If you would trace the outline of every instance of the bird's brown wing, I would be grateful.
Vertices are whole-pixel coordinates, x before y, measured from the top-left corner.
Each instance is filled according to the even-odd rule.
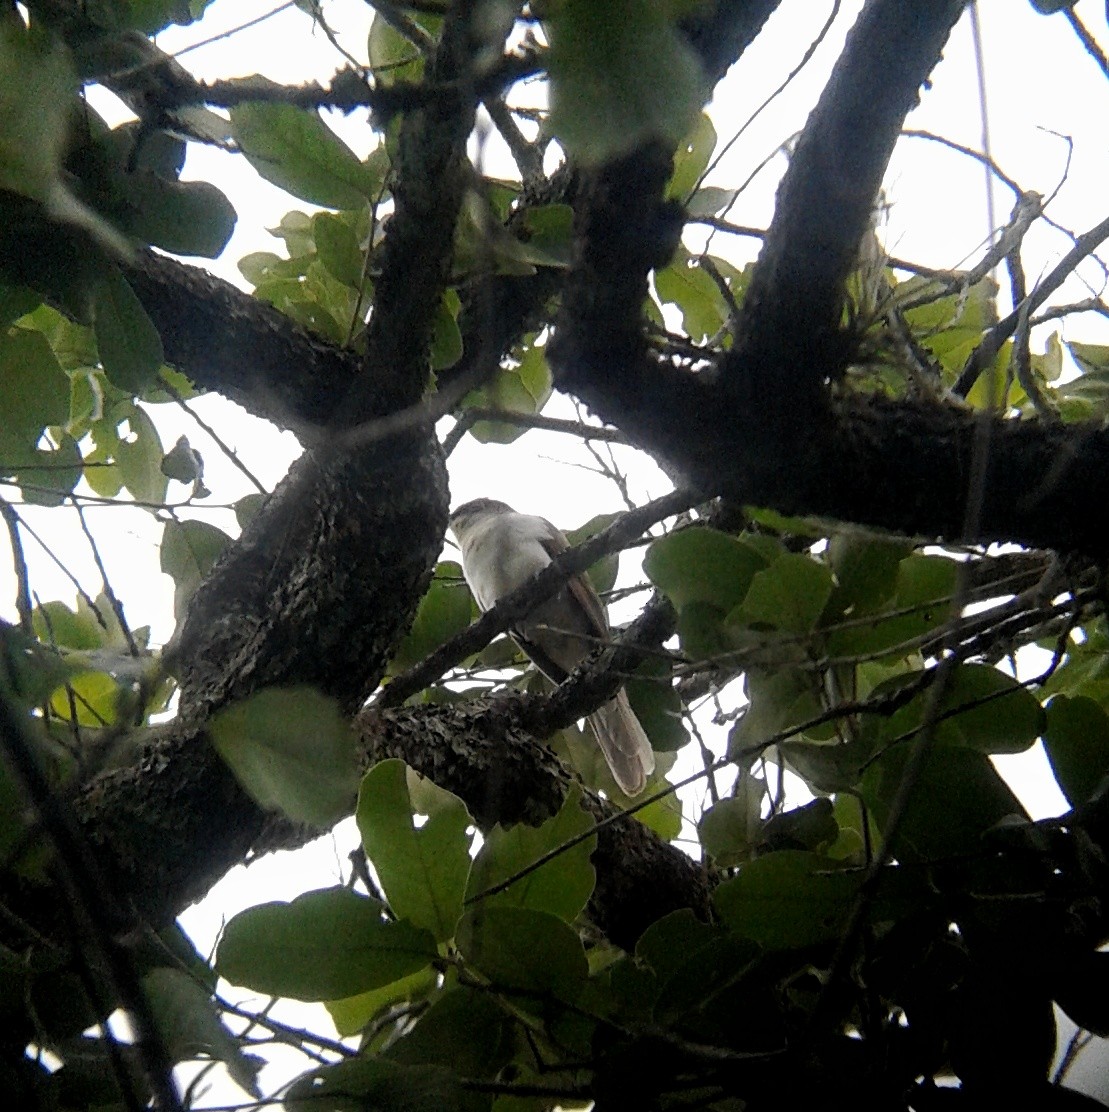
[[[596,591],[593,587],[586,572],[582,572],[579,576],[574,576],[568,581],[567,586],[588,616],[592,628],[589,632],[600,640],[606,640],[611,634],[605,610]],[[540,541],[553,560],[571,547],[563,534],[552,530],[552,534]]]

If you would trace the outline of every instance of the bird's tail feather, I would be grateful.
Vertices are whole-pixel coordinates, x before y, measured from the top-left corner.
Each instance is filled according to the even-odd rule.
[[[649,741],[624,692],[620,691],[615,698],[592,713],[588,720],[608,765],[620,789],[629,796],[635,796],[642,791],[655,767],[655,757]]]

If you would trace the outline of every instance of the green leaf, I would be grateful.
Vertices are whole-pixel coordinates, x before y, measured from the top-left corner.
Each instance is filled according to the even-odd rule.
[[[571,1003],[579,996],[588,977],[588,964],[581,940],[576,931],[556,915],[528,908],[484,903],[467,911],[459,925],[457,942],[463,957],[496,986],[530,993],[547,994]],[[527,1007],[530,1001],[521,997],[520,1006]]]
[[[41,296],[35,291],[25,286],[8,283],[0,278],[0,330],[5,330],[13,323],[34,310],[41,304]]]
[[[738,195],[738,190],[715,187],[702,187],[696,191],[686,204],[687,215],[692,218],[713,216],[733,203]]]
[[[686,334],[695,342],[704,342],[717,334],[728,317],[730,309],[715,282],[706,269],[690,256],[684,248],[679,248],[673,260],[665,267],[656,272],[654,278],[655,291],[661,302],[675,305],[679,309]]]
[[[473,865],[466,891],[467,904],[480,898],[483,905],[511,906],[548,912],[570,922],[582,912],[593,890],[596,875],[590,859],[597,843],[594,835],[559,853],[540,867],[517,880],[504,890],[488,895],[483,894],[514,876],[547,854],[555,851],[575,837],[593,829],[596,820],[581,807],[581,790],[572,786],[558,814],[537,828],[521,823],[507,829],[497,824],[487,835]]]
[[[355,231],[349,221],[329,213],[317,213],[312,220],[312,231],[320,261],[329,273],[338,281],[354,289],[360,289],[363,283],[365,256]]]
[[[1072,696],[1082,695],[1093,699],[1105,708],[1109,706],[1109,637],[1104,619],[1098,618],[1084,626],[1085,638],[1079,642],[1071,638],[1066,647],[1066,656],[1063,664],[1051,675],[1042,688],[1043,697],[1062,693]]]
[[[988,753],[1021,753],[1035,742],[1044,730],[1044,712],[1038,700],[1012,677],[993,667],[976,663],[958,664],[948,672],[941,697],[936,702],[927,688],[886,720],[881,729],[881,736],[890,740],[911,736],[921,725],[929,711],[934,715],[936,740],[947,744],[967,746]],[[884,689],[894,689],[905,681],[903,676],[876,687],[871,695],[880,695]]]
[[[829,798],[820,797],[806,804],[773,814],[766,822],[761,833],[762,847],[777,850],[783,849],[826,850],[837,840],[839,830],[834,814],[834,805]]]
[[[220,975],[232,983],[265,993],[309,1001],[339,999],[379,987],[419,972],[439,956],[433,936],[408,922],[385,919],[381,902],[358,895],[343,887],[307,892],[289,903],[271,902],[247,909],[228,921],[220,941],[215,964]]]
[[[1039,699],[1009,675],[986,664],[960,664],[949,673],[938,708],[941,719],[935,728],[935,738],[950,745],[966,745],[986,753],[1023,753],[1043,732],[1045,719]]]
[[[602,596],[614,588],[619,570],[619,553],[611,553],[604,556],[588,568],[586,573],[595,590]],[[577,546],[600,532],[614,521],[620,515],[613,513],[605,513],[596,515],[575,529],[566,531],[566,536],[571,546]]]
[[[693,603],[708,603],[722,614],[727,614],[743,601],[755,575],[766,568],[770,561],[744,538],[735,538],[704,526],[694,526],[673,533],[652,543],[644,556],[644,570],[653,583],[681,610]]]
[[[398,81],[420,81],[424,70],[424,56],[415,44],[405,37],[379,14],[374,15],[367,42],[367,53],[370,67],[376,81],[385,86],[393,85]]]
[[[1052,698],[1046,709],[1045,748],[1058,784],[1070,804],[1076,807],[1094,797],[1109,772],[1109,717],[1098,703],[1088,697],[1057,695]]]
[[[541,412],[552,392],[552,378],[544,347],[531,342],[526,346],[517,367],[501,367],[490,383],[467,395],[463,404],[468,407],[486,407],[513,413],[532,415]],[[528,428],[511,422],[478,421],[471,427],[471,435],[480,442],[510,443],[526,433]]]
[[[32,624],[36,636],[44,643],[77,650],[97,649],[101,646],[104,633],[93,612],[87,606],[76,612],[60,601],[50,601],[36,606],[32,614]]]
[[[718,924],[709,925],[698,920],[691,911],[684,909],[665,916],[651,925],[636,943],[636,964],[648,967],[654,974],[657,984],[657,997],[653,1002],[651,1019],[671,1027],[679,1019],[690,1020],[711,1008],[753,969],[761,951],[753,941],[739,937]],[[734,1026],[734,1005],[728,1008],[729,1000],[720,1000],[732,1017],[725,1020],[729,1027]]]
[[[523,233],[526,237],[522,244],[521,257],[538,266],[568,267],[572,261],[573,237],[573,207],[566,204],[548,204],[530,208],[525,211],[521,222]]]
[[[173,254],[217,258],[226,246],[234,230],[238,215],[225,194],[210,182],[172,182],[150,173],[132,176],[126,188],[133,206],[131,219],[127,221],[127,230],[140,239]]]
[[[258,1099],[262,1096],[255,1079],[263,1061],[244,1054],[237,1041],[223,1024],[208,990],[183,971],[168,967],[152,969],[143,979],[142,985],[151,1009],[155,1025],[172,1060],[178,1062],[201,1056],[224,1062],[232,1078],[240,1087]]]
[[[6,18],[0,24],[0,188],[46,202],[60,189],[59,175],[67,141],[71,114],[76,108],[77,79],[67,49],[37,29],[27,29],[19,18]]]
[[[437,648],[468,627],[473,618],[474,605],[463,578],[461,566],[453,561],[444,561],[437,565],[428,591],[421,601],[409,633],[399,647],[389,666],[389,674],[398,674],[418,663]]]
[[[47,649],[44,644],[0,618],[0,682],[10,694],[28,706],[41,704],[74,670],[54,652]]]
[[[457,363],[463,353],[463,340],[457,321],[460,304],[458,294],[453,290],[449,289],[444,291],[435,315],[431,323],[432,328],[429,353],[431,369],[435,371],[443,370]]]
[[[164,354],[160,336],[135,293],[118,269],[112,268],[98,287],[94,307],[94,327],[99,354],[108,380],[129,394],[139,393],[157,381],[158,373],[164,361]]]
[[[915,775],[911,793],[893,849],[896,856],[903,861],[939,860],[982,850],[981,836],[993,827],[1014,817],[1027,820],[1024,810],[984,752],[958,746],[932,745]],[[880,830],[885,830],[891,807],[905,777],[913,745],[900,743],[889,748],[866,772],[861,784],[862,796]]]
[[[192,448],[187,438],[181,435],[171,450],[165,454],[160,464],[160,470],[167,478],[184,483],[192,483],[203,477],[203,460],[199,452]]]
[[[940,288],[933,279],[912,278],[896,286],[894,294],[895,304],[908,305],[903,313],[914,334],[929,348],[950,381],[954,380],[971,352],[981,340],[983,332],[997,321],[997,284],[989,277],[957,293],[935,296]]]
[[[515,1050],[511,1022],[503,1007],[487,993],[461,985],[442,993],[412,1029],[387,1049],[388,1059],[412,1065],[444,1065],[467,1079],[492,1078],[512,1057]]]
[[[236,106],[229,110],[234,136],[246,158],[265,179],[303,200],[328,208],[353,209],[361,207],[375,194],[372,176],[350,148],[324,123],[316,112],[290,106],[259,101]]]
[[[51,711],[64,721],[76,721],[76,725],[94,728],[112,724],[117,720],[119,704],[119,688],[111,676],[101,671],[85,671],[68,677],[64,687],[57,689],[50,699]]]
[[[892,601],[869,618],[830,631],[828,639],[829,653],[834,656],[891,651],[903,656],[912,650],[912,643],[943,626],[950,619],[958,575],[958,563],[947,557],[935,555],[910,555],[898,564],[896,590]]]
[[[763,623],[790,633],[802,634],[811,632],[816,626],[832,593],[834,582],[831,570],[811,557],[797,553],[785,553],[768,568],[755,574],[742,604],[728,615],[728,623]]]
[[[83,474],[81,453],[75,440],[64,434],[59,440],[57,447],[49,449],[36,449],[23,457],[25,461],[17,468],[17,477],[25,502],[55,507],[63,503],[66,495],[73,491]]]
[[[164,457],[163,446],[155,425],[145,411],[135,405],[128,410],[127,420],[130,430],[129,437],[116,441],[114,448],[118,476],[136,500],[151,503],[163,503],[169,481],[160,468]]]
[[[191,596],[231,540],[229,536],[207,522],[191,520],[180,521],[170,520],[165,525],[160,552],[160,565],[162,572],[173,578],[176,586],[174,602],[175,615],[180,619]]]
[[[50,306],[43,304],[34,309],[20,324],[25,327],[40,332],[46,337],[55,356],[65,370],[83,369],[88,370],[96,366],[98,359],[94,335],[90,327],[72,321]]]
[[[683,702],[669,672],[669,665],[661,661],[649,661],[637,669],[637,673],[627,683],[625,688],[632,707],[651,741],[652,748],[659,752],[672,752],[682,748],[689,740],[689,733],[683,722]]]
[[[46,425],[63,425],[68,417],[69,401],[69,382],[45,336],[40,332],[17,328],[0,338],[0,412],[4,413],[0,427],[0,468],[9,472],[12,453],[18,452],[20,456],[36,445]]]
[[[1100,345],[1088,344],[1070,341],[1066,345],[1079,367],[1084,374],[1097,373],[1109,373],[1109,345]]]
[[[703,813],[698,825],[703,850],[718,868],[732,867],[749,859],[762,827],[762,805],[766,795],[766,781],[751,775],[743,775],[738,782],[733,796],[722,799]]]
[[[755,859],[742,867],[738,876],[721,884],[714,894],[713,901],[722,922],[738,935],[756,942],[770,951],[798,948],[834,940],[841,935],[862,878],[861,873],[844,871],[838,863],[814,853],[792,850],[782,850]]]
[[[682,651],[686,658],[695,661],[707,661],[733,650],[736,646],[726,634],[724,626],[724,615],[719,608],[709,603],[693,601],[679,609],[677,629]]]
[[[138,120],[130,120],[99,136],[94,132],[89,136],[95,146],[106,153],[114,164],[112,168],[121,171],[129,178],[140,173],[150,173],[167,182],[174,182],[179,179],[186,159],[187,143],[181,137],[166,130],[154,129]]]
[[[907,542],[886,539],[851,531],[837,533],[829,539],[828,562],[835,576],[836,584],[831,606],[837,616],[849,620],[874,612],[893,599],[897,586],[900,563],[911,554],[912,546]]]
[[[668,794],[636,811],[634,818],[650,829],[664,841],[673,842],[681,833],[684,819],[680,800],[673,794]],[[669,787],[663,775],[669,765],[665,754],[660,754],[655,774],[649,779],[645,794],[649,795],[660,789]],[[634,801],[628,798],[625,807]],[[606,789],[611,793],[616,789]]]
[[[1068,342],[1066,346],[1082,373],[1078,376],[1056,384],[1053,395],[1063,403],[1061,407],[1065,417],[1070,420],[1099,418],[1109,411],[1109,346]]]
[[[733,729],[729,741],[728,754],[737,758],[745,750],[755,751],[772,737],[818,718],[824,709],[816,683],[811,673],[795,668],[782,668],[772,672],[751,669],[744,680],[749,704],[745,713]],[[811,741],[827,742],[836,736],[834,724],[827,723],[800,736]]]
[[[464,196],[456,225],[454,239],[453,272],[456,276],[469,275],[475,271],[487,271],[492,263],[494,272],[500,275],[529,276],[535,274],[537,266],[560,265],[558,260],[540,248],[532,250],[527,242],[504,226],[502,215],[494,203],[495,195],[468,190]],[[518,235],[526,235],[526,229],[521,226]]]
[[[312,219],[310,215],[298,210],[291,210],[284,215],[277,227],[268,229],[271,234],[284,240],[286,248],[291,260],[297,260],[304,256],[312,256],[315,251],[315,243],[312,232]],[[285,276],[292,276],[304,272],[299,270]]]
[[[148,935],[135,952],[137,969],[160,968],[168,965],[187,974],[193,982],[214,993],[218,982],[218,976],[206,957],[201,955],[196,946],[179,922],[175,921],[155,934]]]
[[[235,517],[240,529],[244,529],[263,506],[269,496],[260,492],[245,495],[234,503]]]
[[[116,28],[138,31],[148,35],[153,35],[163,30],[171,24],[188,25],[200,16],[211,0],[127,0],[126,4],[109,6],[106,10],[114,17],[110,24]]]
[[[674,155],[674,169],[667,191],[667,196],[684,202],[692,193],[701,177],[707,168],[717,144],[717,133],[709,114],[702,112],[687,135],[678,145]]]
[[[336,346],[342,346],[348,334],[348,327],[340,323],[339,318],[328,308],[321,304],[319,298],[308,289],[305,283],[290,280],[279,282],[266,282],[255,289],[255,296],[266,301],[307,329]]]
[[[310,260],[310,256],[298,256],[294,258],[284,258],[272,252],[259,251],[250,253],[242,257],[237,264],[239,270],[248,283],[256,287],[275,280],[283,280],[296,279],[304,275]]]
[[[612,0],[600,5],[591,0],[567,0],[553,12],[549,69],[551,77],[551,128],[569,153],[582,164],[595,165],[618,157],[656,138],[675,145],[682,140],[694,120],[704,94],[704,76],[692,50],[675,26],[667,6],[648,0]]]
[[[438,978],[436,970],[429,965],[415,973],[380,987],[355,995],[325,1002],[327,1010],[339,1033],[344,1037],[358,1034],[363,1028],[385,1010],[395,1004],[426,998],[435,988]]]
[[[464,1092],[455,1073],[442,1067],[426,1065],[412,1066],[399,1064],[380,1057],[360,1056],[322,1067],[299,1079],[291,1086],[282,1104],[288,1112],[353,1112],[359,1110],[378,1112],[461,1112],[469,1106],[464,1103]]]
[[[121,625],[111,602],[103,591],[89,602],[84,595],[78,595],[76,603],[78,617],[83,621],[94,620],[101,631],[100,647],[107,649],[117,649],[129,654],[131,642]],[[131,634],[138,644],[144,644],[141,629],[145,626],[138,629],[132,629]]]
[[[349,722],[341,715],[335,701],[310,687],[268,688],[216,713],[206,729],[216,750],[251,797],[262,807],[279,810],[297,822],[326,827],[350,813],[358,786],[357,740]]]
[[[463,898],[470,869],[469,849],[471,838],[466,829],[472,822],[463,802],[454,797],[431,813],[422,826],[416,827],[407,781],[407,766],[397,759],[380,762],[364,777],[358,798],[357,821],[365,850],[372,861],[390,906],[397,915],[431,931],[437,940],[451,939],[462,912]]]

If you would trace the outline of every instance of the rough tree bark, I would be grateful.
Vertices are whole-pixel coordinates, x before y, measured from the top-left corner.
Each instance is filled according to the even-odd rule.
[[[670,152],[652,147],[565,188],[576,210],[577,256],[567,276],[484,279],[464,293],[465,375],[479,376],[510,349],[560,283],[562,306],[550,355],[561,385],[707,492],[780,509],[949,539],[1006,540],[1102,553],[1108,526],[1084,509],[1109,495],[1109,432],[978,417],[957,405],[851,399],[835,387],[848,350],[837,329],[844,284],[894,139],[963,4],[870,0],[784,179],[736,352],[711,372],[692,375],[649,355],[640,315],[649,269],[664,262],[682,215],[662,202]],[[165,340],[167,357],[197,381],[300,433],[310,449],[193,600],[177,647],[183,688],[180,719],[127,770],[103,774],[85,788],[77,804],[81,824],[128,899],[157,922],[172,916],[252,847],[302,839],[311,833],[275,825],[248,801],[203,740],[204,721],[211,711],[264,685],[315,682],[354,713],[374,686],[409,621],[438,554],[448,500],[442,456],[421,410],[427,326],[444,284],[474,105],[461,97],[404,115],[400,172],[366,360],[359,365],[258,303],[181,264],[145,257],[129,275]],[[481,821],[543,818],[564,796],[566,777],[535,738],[540,718],[522,699],[459,707],[379,708],[356,718],[369,760],[398,754],[461,795]],[[628,945],[651,920],[676,906],[705,907],[706,879],[698,868],[633,822],[606,826],[595,857],[600,881],[591,911],[610,936]],[[733,2],[688,31],[714,77],[742,53],[776,4]],[[456,14],[437,64],[441,76],[465,65],[466,21]],[[967,493],[972,456],[985,444],[988,464],[980,511],[968,516]],[[401,414],[388,435],[374,435],[374,419]]]

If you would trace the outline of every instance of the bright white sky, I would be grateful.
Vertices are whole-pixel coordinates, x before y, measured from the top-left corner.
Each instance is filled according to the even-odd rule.
[[[1068,153],[1064,133],[1074,141],[1070,170],[1050,213],[1078,233],[1104,217],[1109,165],[1105,120],[1109,118],[1109,82],[1075,45],[1065,19],[1039,17],[1026,2],[983,0],[981,6],[991,145],[995,160],[1024,187],[1048,195],[1060,186]],[[922,140],[906,140],[896,154],[886,181],[890,210],[884,237],[889,252],[935,267],[956,267],[974,254],[989,232],[981,165]],[[449,461],[454,505],[480,495],[498,497],[570,529],[599,513],[623,508],[619,494],[575,440],[533,431],[510,447],[478,445],[468,438]],[[258,26],[181,55],[181,61],[204,80],[260,73],[284,84],[327,79],[342,60],[301,11],[288,6]],[[326,886],[338,880],[355,837],[343,830],[292,860],[285,854],[236,870],[182,918],[202,949],[213,945],[221,920],[262,899],[288,898],[305,888]],[[154,644],[162,644],[172,631],[172,585],[158,570],[159,527],[146,512],[106,507],[89,509],[89,520],[103,543],[109,573],[133,624],[152,623]],[[752,50],[719,87],[710,110],[724,141],[797,64],[832,5],[787,0]],[[227,252],[209,269],[242,285],[234,262],[249,251],[282,249],[265,230],[299,204],[265,182],[243,161],[221,152],[193,147],[184,176],[216,181],[239,211],[239,223]],[[709,184],[735,187],[802,125],[826,79],[859,4],[846,2],[835,29],[797,80],[756,120]],[[982,129],[969,18],[963,18],[909,127],[929,130],[980,149]],[[196,402],[196,410],[217,427],[266,486],[273,488],[300,450],[295,441],[216,397]],[[252,489],[187,416],[170,405],[152,408],[167,450],[182,432],[205,457],[207,486],[230,502]],[[27,507],[20,510],[93,596],[99,591],[99,577],[68,512]],[[159,44],[172,53],[272,10],[276,3],[220,0],[200,26],[166,32]],[[1042,815],[1064,809],[1042,760],[1008,759],[1005,769],[1024,799]],[[785,157],[778,155],[755,179],[730,216],[739,223],[766,227]],[[333,0],[323,10],[351,54],[361,58],[373,12],[366,3]],[[651,462],[627,449],[614,454],[629,477],[630,495],[639,502],[666,492],[670,484]],[[73,587],[31,543],[32,584],[41,599],[75,600]],[[1029,283],[1047,271],[1071,245],[1063,236],[1046,230],[1033,232]],[[1061,325],[1065,338],[1109,343],[1109,324],[1088,314]],[[364,114],[328,119],[358,152],[367,153],[369,139]],[[755,256],[756,242],[716,237],[713,250],[744,262]],[[8,564],[0,565],[0,613],[13,617],[14,581]],[[1083,2],[1078,10],[1102,42],[1108,42],[1102,5]],[[996,188],[997,220],[1006,220],[1013,200],[1004,187]],[[1081,270],[1096,291],[1102,287],[1098,266],[1089,263]],[[622,582],[635,583],[637,570],[632,555],[625,555]],[[233,532],[231,514],[205,511],[206,518]],[[116,120],[119,107],[107,93],[95,105]],[[573,417],[568,401],[556,397],[546,412]],[[498,173],[496,146],[484,151],[486,168]],[[184,497],[184,487],[173,483],[169,497]],[[1074,299],[1088,293],[1074,282]]]

